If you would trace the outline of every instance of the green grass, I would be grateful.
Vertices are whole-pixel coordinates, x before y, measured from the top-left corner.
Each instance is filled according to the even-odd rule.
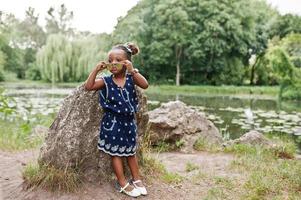
[[[77,171],[69,169],[68,170],[64,170],[58,169],[54,167],[46,165],[40,165],[37,163],[30,163],[23,169],[22,174],[27,189],[30,188],[35,188],[37,187],[49,190],[53,192],[58,191],[71,192],[75,191],[79,187],[82,182],[81,175]]]
[[[272,136],[271,134],[267,136],[271,139],[272,143],[273,141],[273,146],[267,147],[259,145],[238,144],[231,145],[224,148],[223,151],[227,153],[233,153],[243,155],[256,155],[261,154],[267,156],[279,158],[293,159],[297,150],[297,147],[294,141],[288,136],[283,135],[281,136],[275,136],[277,135]]]
[[[247,178],[240,189],[242,194],[241,199],[297,199],[301,198],[301,164],[300,160],[293,160],[296,149],[295,144],[287,138],[282,140],[281,143],[279,138],[275,140],[277,145],[271,148],[267,148],[259,145],[253,146],[238,144],[233,145],[224,149],[225,152],[231,152],[237,155],[236,159],[231,164],[231,168],[239,171],[247,177]]]
[[[207,141],[206,140],[205,138],[201,137],[197,139],[193,146],[194,149],[198,151],[216,152],[218,152],[222,150],[221,146],[217,144],[211,143]]]
[[[156,93],[170,95],[180,94],[187,95],[202,95],[206,94],[223,95],[250,95],[248,94],[257,95],[266,95],[270,96],[277,97],[279,91],[279,87],[277,86],[214,86],[200,85],[196,86],[186,85],[179,86],[171,85],[150,85],[148,89],[147,88],[146,93]]]
[[[187,163],[186,164],[186,172],[189,172],[199,169],[199,166],[194,164],[194,163],[189,162]]]
[[[143,155],[142,159],[141,159],[139,164],[141,165],[141,171],[145,178],[150,180],[155,177],[156,181],[157,181],[158,178],[167,183],[173,184],[177,184],[183,181],[184,178],[177,173],[169,172],[163,164],[153,157],[148,154],[149,153],[144,152]]]
[[[154,93],[170,95],[180,94],[185,95],[202,95],[206,94],[223,95],[264,95],[277,97],[279,90],[279,86],[233,86],[229,85],[223,86],[198,85],[183,85],[179,86],[173,85],[162,85],[150,84],[150,86],[144,91],[151,94]],[[29,87],[51,87],[52,83],[47,82],[43,81],[37,81],[27,80],[13,79],[13,81],[7,81],[0,83],[0,85],[8,86],[10,85],[15,86],[17,85]],[[84,82],[72,82],[70,83],[55,83],[54,86],[59,87],[77,87]]]
[[[178,184],[182,182],[184,178],[185,177],[180,176],[178,173],[172,172],[168,172],[166,171],[162,176],[163,181],[167,182],[168,183]]]
[[[12,121],[6,120],[1,119],[0,122],[1,129],[0,130],[0,148],[1,150],[10,151],[20,151],[20,150],[36,148],[38,146],[42,144],[43,140],[43,138],[39,137],[30,138],[30,134],[31,134],[33,128],[37,125],[42,125],[48,127],[49,127],[51,123],[53,120],[54,116],[50,115],[46,116],[40,114],[36,114],[36,115],[30,117],[30,119],[26,121],[21,119],[17,118]]]
[[[161,152],[176,151],[180,149],[184,144],[184,141],[180,139],[181,140],[176,140],[175,143],[170,143],[166,141],[160,141],[156,143],[156,144],[152,146],[153,150],[157,152]]]
[[[301,163],[299,160],[285,159],[280,159],[272,154],[269,155],[264,152],[266,151],[261,151],[256,154],[249,155],[249,154],[242,155],[231,163],[232,168],[240,170],[242,173],[246,174],[247,178],[246,182],[243,184],[241,189],[243,194],[241,199],[269,199],[272,197],[276,199],[290,199],[287,197],[301,198]]]

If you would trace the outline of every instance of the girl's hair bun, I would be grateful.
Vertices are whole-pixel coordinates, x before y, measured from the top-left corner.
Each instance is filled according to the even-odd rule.
[[[139,48],[136,44],[132,43],[128,42],[130,43],[126,43],[128,47],[132,52],[132,55],[138,54],[139,52]]]

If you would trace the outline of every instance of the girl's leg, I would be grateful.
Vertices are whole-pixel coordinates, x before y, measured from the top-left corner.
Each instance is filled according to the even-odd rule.
[[[121,187],[124,187],[125,186],[127,182],[124,175],[123,169],[122,158],[117,156],[112,156],[112,163],[115,174]],[[133,188],[130,184],[125,190],[129,191],[133,190]]]
[[[132,176],[134,180],[138,180],[140,179],[139,175],[139,171],[137,159],[136,155],[132,155],[134,156],[128,156],[127,159],[128,164],[131,171]],[[143,187],[143,184],[140,182],[138,182],[137,185]]]

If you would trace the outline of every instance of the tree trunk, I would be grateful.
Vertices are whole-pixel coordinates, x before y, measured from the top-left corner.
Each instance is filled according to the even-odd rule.
[[[251,70],[250,81],[250,85],[254,85],[255,70],[256,66],[263,55],[264,54],[259,54],[257,58],[256,59],[255,63],[252,65]]]
[[[182,47],[178,47],[177,45],[176,50],[176,63],[177,61],[176,68],[176,86],[180,86],[180,73],[181,75],[180,70],[180,59],[182,52]]]

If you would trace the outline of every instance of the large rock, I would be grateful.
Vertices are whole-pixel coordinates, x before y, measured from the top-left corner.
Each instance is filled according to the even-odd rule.
[[[222,144],[222,137],[218,130],[212,122],[206,119],[205,115],[187,106],[181,101],[171,101],[163,104],[158,108],[154,110],[148,112],[150,120],[149,121],[150,125],[149,130],[151,143],[154,144],[158,143],[159,141],[163,141],[171,143],[175,143],[180,140],[184,141],[184,145],[182,146],[181,150],[185,152],[193,152],[193,146],[197,139],[202,138],[208,142],[214,144]]]
[[[45,141],[40,150],[39,158],[38,160],[40,164],[49,164],[61,169],[71,168],[76,169],[83,173],[86,178],[91,181],[97,181],[109,178],[111,175],[112,170],[110,157],[97,149],[97,145],[99,134],[99,127],[103,113],[103,111],[99,103],[99,95],[98,91],[86,91],[83,84],[76,88],[70,95],[65,98],[61,107],[54,121],[49,128]],[[138,126],[139,144],[142,144],[143,133],[145,133],[148,122],[147,106],[146,101],[147,101],[146,96],[142,94],[141,90],[136,85],[140,106],[140,110],[136,116]],[[138,155],[141,151],[141,145],[138,149]]]
[[[240,144],[257,145],[267,146],[271,146],[273,145],[272,142],[261,133],[255,130],[251,130],[240,137],[236,139],[227,141],[228,142],[223,143],[223,146],[230,146],[234,144]]]

